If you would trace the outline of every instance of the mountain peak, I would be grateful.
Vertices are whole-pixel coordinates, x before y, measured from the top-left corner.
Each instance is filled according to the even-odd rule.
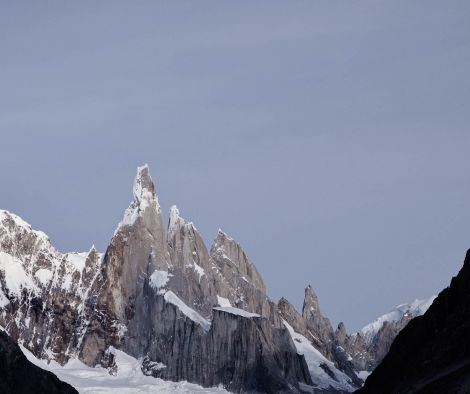
[[[123,219],[119,224],[115,232],[115,235],[121,227],[133,225],[138,218],[149,208],[153,208],[155,212],[159,215],[161,211],[156,192],[154,183],[150,175],[149,167],[146,163],[145,165],[138,167],[133,186],[133,194],[134,198],[125,212]]]
[[[169,217],[167,235],[168,233],[168,239],[169,239],[182,227],[186,224],[185,220],[181,217],[180,212],[176,205],[172,205],[170,209]]]
[[[234,270],[249,283],[250,283],[264,294],[266,293],[266,288],[262,279],[261,276],[240,245],[233,239],[229,237],[226,233],[219,229],[216,237],[211,247],[210,253],[212,258],[218,263],[220,267],[226,267],[227,263],[230,266],[229,270]]]
[[[222,242],[226,240],[235,242],[233,238],[229,237],[228,234],[221,229],[219,227],[217,234],[216,239],[215,237],[214,243],[220,243],[222,240]]]
[[[303,302],[302,314],[304,318],[309,319],[310,317],[314,317],[320,314],[320,310],[318,298],[316,294],[311,285],[308,285],[305,289],[304,304]]]
[[[158,210],[159,208],[158,199],[156,195],[155,186],[153,181],[150,175],[149,167],[146,163],[145,165],[138,167],[136,176],[134,180],[134,185],[133,189],[134,201],[140,205],[142,210],[146,208],[146,206],[155,201]]]
[[[305,289],[305,293],[304,302],[314,303],[318,303],[318,298],[312,286],[309,284]]]
[[[366,341],[367,343],[371,343],[374,339],[375,335],[378,333],[385,323],[399,322],[404,320],[408,321],[408,319],[423,315],[434,301],[436,297],[436,294],[428,298],[420,300],[418,299],[410,303],[404,303],[397,306],[389,312],[377,318],[372,322],[365,326],[359,331]]]

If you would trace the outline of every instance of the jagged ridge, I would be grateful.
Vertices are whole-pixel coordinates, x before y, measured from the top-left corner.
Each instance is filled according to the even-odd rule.
[[[238,243],[220,229],[209,251],[194,224],[185,222],[176,206],[171,208],[166,237],[155,187],[147,165],[138,168],[133,190],[133,199],[118,226],[104,255],[100,255],[93,247],[88,253],[62,255],[53,247],[45,234],[34,230],[18,217],[5,211],[0,212],[0,322],[14,339],[19,340],[38,357],[53,359],[63,364],[71,357],[78,357],[89,366],[100,364],[111,369],[115,367],[113,354],[109,349],[121,349],[134,357],[146,359],[143,368],[147,374],[172,380],[188,380],[207,386],[222,384],[235,392],[241,389],[267,392],[296,391],[301,384],[327,390],[350,391],[362,384],[357,372],[368,363],[355,359],[359,348],[366,359],[368,349],[360,334],[348,337],[342,325],[334,332],[329,321],[321,313],[317,297],[310,286],[306,288],[302,316],[283,298],[275,305],[267,295],[265,285],[258,271]],[[310,355],[306,364],[305,351]]]

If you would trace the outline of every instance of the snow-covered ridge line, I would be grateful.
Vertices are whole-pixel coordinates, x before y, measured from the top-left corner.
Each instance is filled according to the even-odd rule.
[[[0,229],[3,229],[5,232],[4,236],[12,235],[10,230],[3,222],[6,220],[13,220],[15,227],[21,229],[27,233],[30,233],[37,236],[38,240],[39,241],[43,242],[42,247],[47,248],[47,252],[48,252],[61,258],[65,256],[71,256],[72,258],[75,256],[84,256],[88,255],[92,251],[97,251],[93,244],[89,251],[70,251],[62,253],[53,246],[48,235],[42,231],[34,228],[31,224],[27,222],[19,216],[7,210],[0,209]]]
[[[225,232],[220,228],[219,228],[217,233],[218,237],[219,235],[225,237],[227,240],[237,242],[232,238]]]
[[[227,307],[214,307],[213,310],[221,311],[224,312],[243,317],[248,318],[252,318],[261,317],[260,315],[255,313],[251,313],[242,309],[230,306],[225,306]]]
[[[0,243],[7,245],[5,250],[0,251],[0,273],[4,282],[4,287],[0,286],[0,307],[5,307],[14,298],[19,299],[24,289],[31,295],[38,295],[47,289],[58,289],[69,291],[73,284],[76,271],[80,273],[80,284],[86,261],[91,252],[97,253],[94,246],[87,252],[73,252],[62,254],[52,245],[47,235],[40,231],[35,230],[31,225],[16,215],[4,210],[0,210]]]
[[[381,329],[385,322],[396,322],[409,315],[412,318],[423,315],[431,305],[437,296],[434,295],[429,298],[421,300],[417,299],[411,303],[404,303],[399,305],[392,310],[390,312],[379,317],[374,321],[365,326],[359,331],[366,340],[367,341],[372,340],[374,335]]]
[[[10,219],[14,221],[16,226],[20,227],[29,232],[33,232],[34,233],[39,237],[49,242],[49,238],[46,233],[42,231],[33,229],[33,227],[23,219],[19,216],[7,210],[0,209],[0,225],[6,219]],[[9,230],[5,227],[4,227],[7,232]]]
[[[285,321],[282,322],[288,330],[297,350],[297,353],[304,356],[314,385],[314,389],[328,389],[343,390],[349,392],[356,390],[351,384],[351,379],[341,371],[336,368],[334,364],[320,353],[312,344],[309,340],[302,335],[298,333]],[[331,374],[335,377],[333,378],[330,374]]]
[[[210,328],[210,322],[202,317],[199,313],[185,304],[176,294],[169,290],[165,292],[164,297],[165,301],[174,305],[186,316],[195,322],[202,326],[202,328],[207,332]]]

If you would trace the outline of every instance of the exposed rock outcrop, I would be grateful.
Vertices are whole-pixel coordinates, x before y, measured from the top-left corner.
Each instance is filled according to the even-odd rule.
[[[172,289],[178,296],[199,311],[206,317],[210,317],[212,313],[212,307],[217,304],[217,294],[222,295],[220,288],[224,289],[227,287],[224,279],[221,275],[219,270],[209,253],[201,236],[192,222],[187,223],[180,215],[179,211],[174,205],[170,210],[170,215],[168,227],[167,239],[171,265],[169,270],[170,274],[168,287]]]
[[[305,294],[302,311],[302,316],[307,323],[308,329],[312,332],[314,332],[318,342],[317,346],[324,349],[326,353],[334,340],[334,332],[329,319],[323,316],[320,309],[318,298],[312,287],[310,285],[305,288]]]
[[[208,334],[204,333],[203,327],[199,326],[187,318],[181,319],[164,319],[170,323],[161,336],[157,333],[158,338],[164,338],[149,356],[149,360],[159,360],[156,365],[164,365],[164,367],[151,371],[153,376],[171,379],[189,379],[205,386],[215,386],[221,384],[229,390],[247,392],[292,392],[299,382],[310,383],[311,379],[304,359],[296,353],[291,337],[286,329],[276,329],[263,317],[232,308],[214,309],[213,319]],[[182,351],[192,358],[191,363],[181,357]]]

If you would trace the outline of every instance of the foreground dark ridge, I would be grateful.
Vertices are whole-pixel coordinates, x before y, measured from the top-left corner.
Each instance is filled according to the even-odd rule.
[[[53,373],[44,370],[31,363],[24,355],[19,347],[5,332],[0,330],[0,393],[5,394],[79,394],[74,388],[68,384],[59,380]]]
[[[434,393],[470,393],[470,249],[466,255],[463,267],[447,288],[442,291],[425,314],[412,320],[398,335],[382,362],[369,377],[366,381],[365,386],[357,392],[362,394],[377,393],[389,394]]]

